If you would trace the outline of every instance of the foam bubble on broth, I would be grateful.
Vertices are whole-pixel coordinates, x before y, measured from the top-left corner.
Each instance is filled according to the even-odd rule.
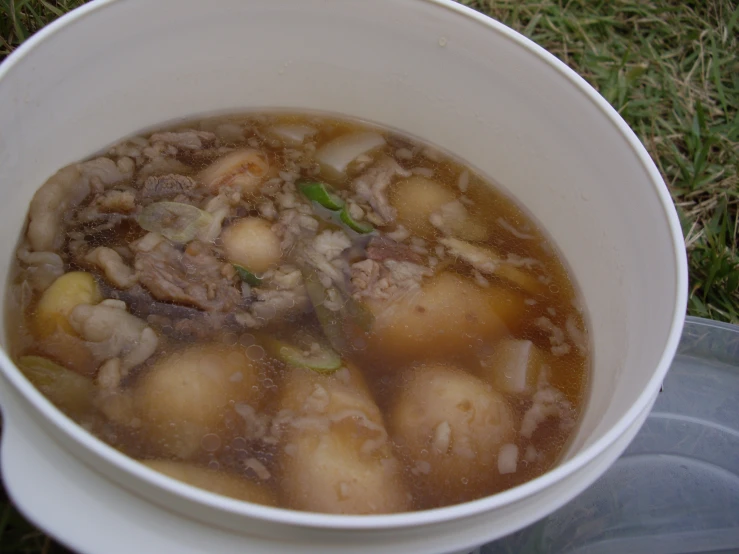
[[[398,131],[331,114],[267,112],[229,115],[193,121],[121,140],[104,154],[61,170],[38,189],[13,264],[7,306],[10,354],[29,380],[88,431],[125,453],[179,479],[220,493],[228,483],[238,483],[240,499],[303,510],[352,514],[390,513],[439,507],[486,496],[526,482],[551,468],[563,454],[584,408],[590,361],[588,333],[579,295],[556,248],[533,218],[477,171],[451,155]],[[117,309],[89,310],[102,301]],[[75,271],[85,278],[59,279]]]

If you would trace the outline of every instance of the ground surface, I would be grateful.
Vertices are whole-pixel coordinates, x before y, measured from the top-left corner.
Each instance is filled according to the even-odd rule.
[[[490,15],[533,39],[583,75],[619,112],[639,136],[663,173],[681,217],[690,263],[690,287],[689,314],[739,323],[739,255],[737,251],[739,190],[739,6],[732,0],[711,0],[683,2],[676,0],[461,0],[465,4]],[[85,2],[78,0],[0,0],[0,61],[29,36],[54,19]],[[0,494],[0,553],[61,553],[67,551],[29,525]]]

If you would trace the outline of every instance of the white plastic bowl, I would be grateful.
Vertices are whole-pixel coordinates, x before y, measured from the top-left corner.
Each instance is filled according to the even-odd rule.
[[[235,552],[379,552],[437,553],[466,550],[523,527],[566,503],[602,474],[635,435],[653,403],[679,340],[686,302],[686,263],[681,232],[669,193],[644,148],[615,111],[579,77],[545,51],[499,23],[448,0],[118,0],[98,0],[64,17],[24,43],[0,68],[0,229],[4,237],[0,257],[8,265],[33,192],[56,168],[92,154],[124,136],[159,123],[201,114],[267,106],[340,112],[400,128],[454,152],[496,180],[531,211],[563,251],[584,296],[594,344],[594,372],[584,420],[564,461],[557,468],[526,484],[494,496],[447,508],[398,515],[351,517],[294,512],[237,502],[184,485],[144,468],[86,433],[55,409],[22,376],[5,354],[0,352],[2,403],[5,427],[2,448],[2,471],[11,496],[30,519],[81,552]]]

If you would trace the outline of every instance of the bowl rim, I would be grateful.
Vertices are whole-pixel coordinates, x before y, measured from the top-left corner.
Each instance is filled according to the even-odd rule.
[[[556,57],[532,41],[496,20],[451,0],[404,0],[410,2],[429,4],[480,25],[523,48],[546,63],[572,84],[583,97],[593,103],[626,141],[648,175],[651,186],[656,193],[671,235],[676,265],[676,290],[670,327],[661,357],[647,385],[624,415],[596,441],[557,467],[523,484],[490,496],[460,504],[427,510],[383,515],[337,515],[307,512],[264,506],[227,498],[184,483],[157,472],[118,451],[86,431],[54,406],[25,378],[4,350],[0,348],[0,368],[13,387],[54,427],[83,448],[129,476],[177,497],[205,507],[239,516],[271,523],[322,529],[351,530],[394,529],[432,525],[470,517],[518,502],[550,487],[589,464],[621,436],[656,395],[675,355],[684,323],[688,288],[687,261],[681,226],[669,192],[654,162],[636,135],[611,105],[579,75]],[[93,0],[59,18],[32,36],[14,51],[0,66],[0,83],[25,58],[48,38],[70,26],[122,0]],[[134,489],[117,478],[113,479],[105,473],[105,477],[130,490]],[[12,424],[12,415],[6,419]]]

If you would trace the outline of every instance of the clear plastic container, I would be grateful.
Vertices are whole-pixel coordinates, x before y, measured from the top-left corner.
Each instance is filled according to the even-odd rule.
[[[515,534],[480,548],[480,554],[640,554],[739,553],[739,327],[697,318],[688,318],[678,352],[655,405],[643,427],[628,449],[603,477],[568,504],[550,516]]]

